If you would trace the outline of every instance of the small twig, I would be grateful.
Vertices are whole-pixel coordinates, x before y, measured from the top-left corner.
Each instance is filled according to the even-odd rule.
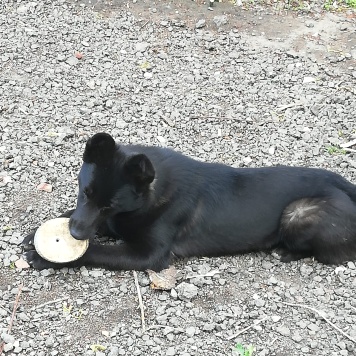
[[[278,341],[278,338],[274,338],[269,344],[269,346],[272,346],[277,339]]]
[[[335,49],[333,49],[328,46],[327,47],[327,51],[329,52],[343,54],[345,53],[341,50]]]
[[[229,340],[233,339],[250,329],[256,326],[268,318],[266,317],[257,321],[253,324],[241,330],[235,334],[227,337],[226,339]]]
[[[50,304],[51,304],[63,301],[69,299],[69,296],[61,298],[46,302],[42,304],[35,306],[31,308],[31,311],[38,309],[39,309]]]
[[[11,317],[10,322],[8,328],[8,333],[11,333],[12,328],[16,312],[18,308],[19,304],[19,302],[23,286],[21,285],[20,284],[18,292],[16,296],[15,300]],[[0,345],[0,355],[2,354],[4,349],[5,343],[3,340]]]
[[[297,101],[297,102],[281,106],[275,110],[278,112],[280,112],[286,110],[286,109],[296,107],[301,106],[304,104],[300,101]]]
[[[340,86],[339,89],[342,89],[348,91],[353,94],[356,95],[356,91],[349,87],[344,86]]]
[[[15,315],[18,307],[19,305],[19,301],[21,294],[23,286],[24,285],[20,285],[19,288],[15,301],[13,308],[13,311],[11,316],[10,323],[8,328],[8,332],[10,333],[12,329],[13,324]]]
[[[223,117],[213,116],[202,116],[192,115],[194,116],[190,116],[189,119],[225,119],[227,120],[232,118],[221,116]]]
[[[137,291],[138,298],[139,302],[139,305],[141,313],[141,317],[142,331],[144,333],[146,328],[145,323],[144,311],[144,307],[141,294],[140,287],[138,281],[137,272],[133,270],[133,274]]]
[[[356,151],[356,149],[344,148],[342,148],[343,150],[347,152],[351,152],[355,153]]]
[[[198,278],[211,277],[215,275],[216,274],[221,273],[221,272],[217,270],[212,270],[214,271],[207,272],[206,274],[196,275],[191,275],[186,277],[186,279]]]
[[[344,148],[348,148],[352,146],[356,145],[356,139],[353,140],[346,143],[340,144],[340,147]]]
[[[167,124],[172,127],[176,126],[175,125],[175,123],[171,120],[167,118],[162,117],[162,120]]]
[[[180,328],[176,328],[171,326],[166,325],[154,324],[155,325],[151,325],[145,330],[147,331],[151,329],[168,328],[171,330],[172,330],[182,333],[184,332],[184,330]]]
[[[285,302],[280,302],[283,304],[290,306],[299,307],[311,310],[312,311],[320,316],[330,325],[336,330],[342,334],[350,340],[355,343],[356,343],[356,340],[339,328],[334,324],[327,318],[323,315],[323,313],[314,308],[311,307],[306,305],[300,304],[289,303]]]
[[[9,313],[9,310],[0,305],[0,308],[6,312]]]
[[[140,30],[144,28],[149,22],[150,21],[146,21],[140,28]]]

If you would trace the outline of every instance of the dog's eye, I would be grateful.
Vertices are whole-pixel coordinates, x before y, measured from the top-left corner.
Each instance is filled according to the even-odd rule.
[[[104,207],[100,209],[100,213],[104,214],[109,212],[111,208],[109,207]]]

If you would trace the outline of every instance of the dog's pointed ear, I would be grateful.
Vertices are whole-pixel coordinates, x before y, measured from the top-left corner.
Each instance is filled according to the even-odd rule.
[[[87,141],[83,157],[84,162],[89,163],[94,163],[98,165],[108,165],[112,161],[116,148],[116,144],[112,136],[106,133],[98,133],[93,136]]]
[[[128,158],[125,164],[126,172],[138,183],[143,184],[147,184],[151,183],[154,179],[155,175],[155,171],[152,163],[146,155],[142,154],[136,154],[129,157]]]

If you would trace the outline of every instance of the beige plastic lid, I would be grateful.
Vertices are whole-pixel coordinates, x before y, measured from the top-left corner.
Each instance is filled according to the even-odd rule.
[[[41,257],[51,262],[60,263],[64,263],[76,260],[82,256],[88,248],[89,240],[77,240],[70,235],[69,228],[69,218],[58,218],[49,220],[40,226],[36,232],[34,239],[35,248]]]

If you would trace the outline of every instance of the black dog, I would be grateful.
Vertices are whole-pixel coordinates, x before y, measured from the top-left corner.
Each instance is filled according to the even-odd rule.
[[[62,215],[70,218],[70,233],[78,240],[91,239],[98,233],[124,240],[123,244],[112,246],[90,243],[88,250],[80,259],[65,265],[74,267],[85,265],[105,267],[110,269],[161,270],[169,265],[173,257],[206,256],[218,256],[270,249],[279,246],[283,251],[281,260],[286,262],[314,255],[321,263],[336,264],[356,258],[356,186],[334,173],[319,169],[291,167],[249,168],[236,169],[220,164],[198,162],[169,149],[131,145],[116,145],[110,134],[98,133],[88,140],[83,157],[84,162],[79,174],[79,191],[76,209]],[[32,247],[34,232],[24,239],[27,260],[35,268],[60,268],[64,265],[51,263],[41,258]]]

